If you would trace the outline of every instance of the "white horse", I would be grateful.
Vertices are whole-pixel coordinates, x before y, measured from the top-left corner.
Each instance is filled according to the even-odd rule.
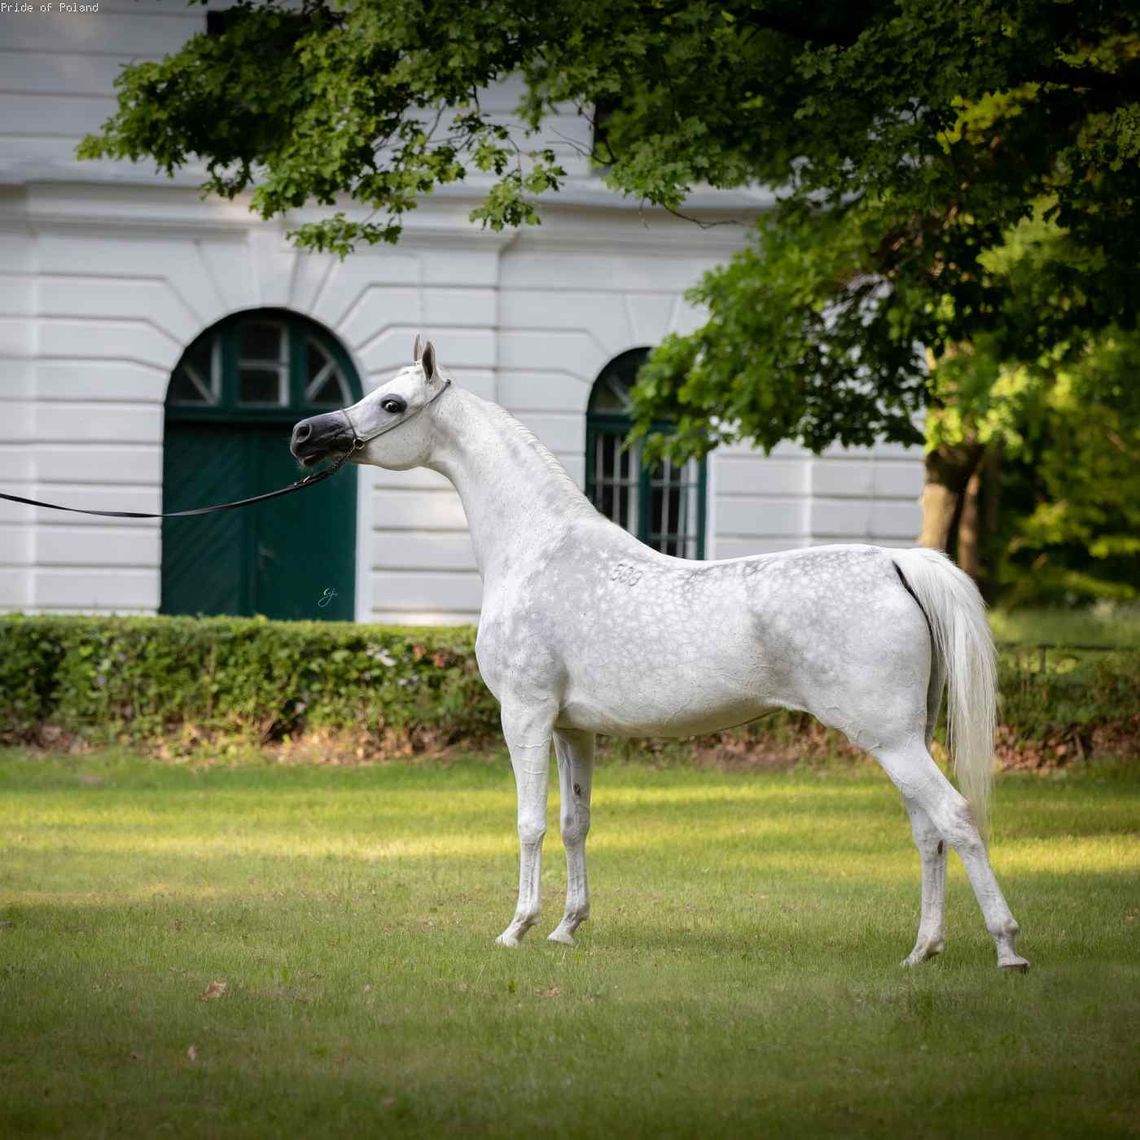
[[[719,561],[686,561],[654,551],[598,513],[547,449],[505,410],[458,387],[440,370],[430,342],[421,352],[417,338],[413,362],[349,409],[308,418],[294,428],[291,451],[307,465],[352,450],[354,461],[397,471],[422,466],[444,474],[457,489],[465,510],[485,591],[475,651],[482,676],[497,700],[517,786],[520,875],[517,909],[497,942],[513,948],[540,917],[540,853],[545,832],[550,745],[556,752],[568,877],[565,913],[549,939],[568,944],[590,910],[583,846],[589,829],[595,735],[684,737],[740,725],[776,708],[806,710],[875,757],[901,792],[922,862],[921,918],[914,948],[903,964],[914,965],[943,950],[947,843],[961,856],[1003,969],[1027,969],[1015,948],[1016,923],[1001,893],[980,834],[991,777],[995,695],[994,652],[980,597],[971,580],[940,554],[924,549],[890,550],[864,545],[830,546]],[[943,775],[928,751],[947,682],[950,736],[965,799]]]

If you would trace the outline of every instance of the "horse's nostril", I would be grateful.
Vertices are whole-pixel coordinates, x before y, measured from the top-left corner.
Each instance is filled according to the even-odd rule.
[[[306,422],[301,422],[295,427],[293,435],[294,442],[299,443],[306,442],[312,433],[311,425]]]

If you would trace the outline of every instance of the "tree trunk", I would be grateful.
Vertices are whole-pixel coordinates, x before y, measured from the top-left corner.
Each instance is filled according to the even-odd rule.
[[[918,539],[919,545],[944,551],[949,550],[951,536],[955,533],[967,486],[978,465],[983,449],[976,444],[955,446],[943,446],[927,453],[925,458],[926,480],[921,500],[922,510],[922,529]]]
[[[1000,524],[1002,452],[1000,445],[991,445],[987,447],[979,465],[981,480],[979,507],[979,536],[981,576],[977,581],[987,604],[993,604],[997,588],[998,566],[1000,555],[995,543]]]
[[[980,553],[982,518],[980,506],[983,464],[979,463],[968,479],[962,499],[957,532],[956,559],[960,568],[976,582],[981,578],[981,557]]]

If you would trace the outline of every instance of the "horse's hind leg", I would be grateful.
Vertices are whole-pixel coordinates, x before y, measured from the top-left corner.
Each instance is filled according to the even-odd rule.
[[[593,733],[557,729],[554,736],[560,786],[560,820],[567,865],[567,888],[565,913],[559,925],[547,938],[552,941],[573,945],[575,930],[589,916],[589,898],[584,849],[590,825],[590,806],[594,760],[595,738]]]
[[[965,799],[957,792],[938,768],[925,747],[913,739],[904,748],[876,748],[875,755],[901,792],[908,808],[912,802],[926,815],[930,823],[961,857],[990,934],[995,940],[999,968],[1026,970],[1030,964],[1016,953],[1015,940],[1019,928],[1003,896],[989,862],[984,844],[975,826]]]
[[[914,966],[941,953],[944,947],[944,918],[947,853],[946,841],[925,812],[914,799],[903,799],[911,825],[913,837],[922,862],[921,915],[914,949],[903,962],[903,966]],[[925,734],[926,748],[930,749],[939,715],[946,673],[936,657],[932,664],[927,696],[927,713]]]
[[[945,840],[922,808],[912,799],[905,799],[904,803],[910,820],[915,843],[922,861],[921,918],[914,948],[902,964],[906,966],[914,966],[941,953],[944,947],[944,912],[947,857]]]

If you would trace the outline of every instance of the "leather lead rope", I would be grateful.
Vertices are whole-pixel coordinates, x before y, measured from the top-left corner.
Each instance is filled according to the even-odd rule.
[[[81,509],[8,494],[0,492],[0,499],[37,507],[103,517],[139,519],[170,518],[198,516],[235,509],[276,498],[313,486],[337,473],[352,453],[350,449],[338,457],[332,467],[305,477],[286,487],[252,497],[226,503],[172,512],[154,513]]]
[[[366,443],[400,426],[435,402],[451,384],[448,377],[439,390],[429,400],[396,422],[387,425],[367,436],[361,437],[346,410],[342,409],[340,413],[349,425],[353,438],[349,449],[339,456],[330,468],[306,476],[286,487],[255,496],[226,503],[172,512],[154,513],[81,509],[32,499],[0,492],[0,499],[42,508],[102,517],[140,519],[190,517],[231,510],[287,495],[314,485],[336,474],[355,451],[364,447]]]

